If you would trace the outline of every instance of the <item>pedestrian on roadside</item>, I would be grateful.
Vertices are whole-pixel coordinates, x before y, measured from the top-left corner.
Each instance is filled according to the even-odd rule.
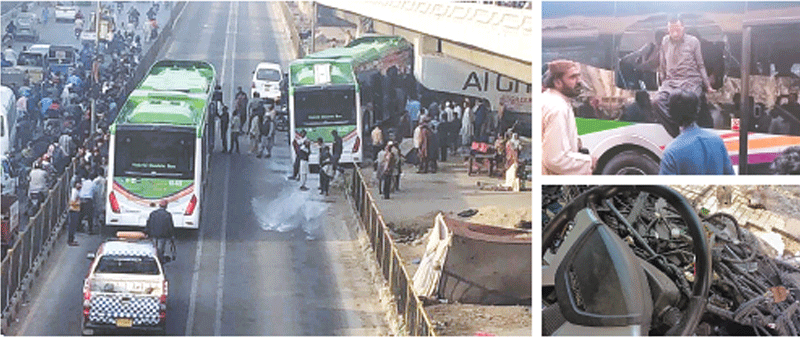
[[[428,123],[428,126],[423,130],[425,133],[425,137],[429,140],[426,142],[427,146],[427,155],[428,163],[426,167],[427,173],[436,173],[438,169],[437,161],[439,156],[438,153],[440,148],[439,141],[439,137],[437,133],[438,124],[436,127],[431,126],[431,123]]]
[[[394,177],[392,185],[392,192],[400,192],[400,180],[402,173],[402,166],[404,159],[402,154],[397,143],[395,143],[391,146],[391,150],[395,159],[395,170],[393,171]]]
[[[300,163],[299,167],[300,179],[301,185],[300,190],[305,191],[309,189],[306,185],[307,178],[309,171],[310,141],[304,136],[304,141],[300,146],[297,155],[299,159]]]
[[[86,175],[81,177],[81,183],[82,187],[79,191],[80,203],[80,215],[79,220],[81,224],[85,220],[87,221],[87,225],[86,229],[88,234],[94,234],[94,223],[93,219],[94,215],[94,184],[92,180],[88,178],[90,176]]]
[[[418,156],[419,164],[417,173],[428,173],[429,165],[429,157],[431,153],[430,150],[432,140],[431,137],[432,133],[429,133],[428,118],[424,116],[419,126],[419,141]]]
[[[293,174],[287,179],[294,180],[299,180],[300,164],[300,152],[303,142],[307,141],[306,134],[306,130],[300,130],[300,138],[295,137],[292,143],[292,148],[294,152],[295,158],[293,165]]]
[[[473,110],[471,107],[469,99],[465,99],[463,105],[464,108],[462,117],[461,122],[460,134],[461,138],[461,145],[468,147],[471,145],[472,139],[474,132],[474,124],[473,126],[474,119]]]
[[[556,60],[549,63],[543,84],[545,90],[542,95],[542,175],[577,174],[591,175],[594,166],[594,160],[590,155],[582,152],[575,122],[575,114],[570,101],[581,93],[581,79],[580,66],[575,62],[567,60]]]
[[[451,131],[451,123],[449,120],[451,113],[442,113],[442,120],[439,125],[437,133],[438,141],[438,148],[441,162],[447,162],[447,154],[448,150]]]
[[[159,208],[151,212],[148,218],[144,232],[150,238],[155,239],[159,259],[164,263],[165,252],[167,248],[167,240],[174,240],[175,234],[175,230],[172,215],[167,209],[168,203],[168,199],[162,199],[159,203]]]
[[[234,114],[231,121],[231,143],[230,152],[232,153],[235,147],[237,155],[240,153],[239,144],[239,137],[241,130],[242,125],[240,116],[242,114]]]
[[[271,158],[271,153],[274,143],[275,128],[274,115],[268,113],[264,115],[263,121],[260,128],[261,136],[261,148],[259,151],[259,159],[262,155],[267,158]],[[264,155],[265,150],[266,154]]]
[[[390,192],[392,189],[392,182],[394,179],[394,170],[396,166],[396,158],[394,157],[394,153],[391,148],[393,147],[394,143],[393,141],[389,141],[386,146],[383,152],[383,158],[381,161],[380,177],[381,191],[383,195],[383,199],[390,199]]]
[[[249,151],[251,155],[257,155],[257,153],[260,141],[260,130],[261,120],[259,116],[254,114],[249,119],[249,123],[250,121],[248,136],[249,134],[250,142],[251,146]]]
[[[250,130],[252,125],[254,116],[259,116],[259,121],[261,121],[261,117],[263,116],[264,112],[263,102],[258,92],[253,92],[253,99],[249,103],[248,110],[248,114],[247,118],[242,123],[247,125],[247,129]]]
[[[75,240],[75,234],[78,224],[80,217],[79,213],[81,209],[80,207],[81,201],[80,203],[79,191],[82,187],[81,182],[78,178],[73,184],[73,188],[71,189],[70,196],[68,204],[69,205],[68,212],[68,245],[73,246],[78,246],[78,244]]]
[[[220,136],[221,136],[223,151],[222,149],[223,154],[228,152],[228,145],[227,136],[229,124],[229,120],[228,107],[224,105],[222,105],[221,113],[218,116],[220,120],[220,128],[221,132]]]
[[[94,209],[94,217],[98,222],[98,226],[102,231],[103,221],[103,216],[105,213],[105,203],[101,201],[103,201],[105,197],[106,191],[106,185],[107,181],[104,174],[102,174],[102,169],[100,168],[93,173],[93,183],[94,187],[93,192],[93,198],[96,202]]]
[[[376,125],[371,133],[371,137],[373,150],[373,159],[377,160],[377,154],[380,150],[384,148],[383,144],[384,140],[383,131],[380,124]]]
[[[241,122],[246,124],[247,112],[248,102],[248,98],[247,94],[243,91],[241,86],[239,86],[235,95],[235,99],[233,115],[240,115],[240,121],[243,117],[245,120]],[[240,132],[243,130],[236,130]]]
[[[681,90],[672,92],[669,98],[669,110],[674,120],[680,127],[680,134],[665,149],[661,160],[659,174],[666,175],[686,174],[691,175],[734,175],[731,161],[724,143],[720,136],[716,134],[701,128],[696,124],[700,107],[700,99],[693,91]]]
[[[320,168],[319,172],[320,186],[320,193],[328,197],[329,191],[330,181],[333,177],[334,171],[332,167],[332,157],[330,152],[330,148],[326,145],[320,144],[321,148],[319,162]]]
[[[332,151],[332,167],[334,176],[338,170],[340,170],[339,166],[339,162],[343,151],[343,143],[342,139],[338,134],[337,130],[332,130],[331,135],[333,136]]]

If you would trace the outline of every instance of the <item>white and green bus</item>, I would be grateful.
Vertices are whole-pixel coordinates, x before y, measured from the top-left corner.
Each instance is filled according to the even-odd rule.
[[[151,211],[155,209],[162,198],[169,201],[168,211],[172,214],[176,228],[198,229],[210,161],[209,140],[206,130],[210,124],[208,108],[216,75],[214,67],[209,63],[202,61],[187,61],[163,60],[154,64],[139,85],[133,90],[110,128],[109,159],[105,222],[107,226],[123,226],[144,227]]]
[[[322,138],[325,144],[330,145],[334,141],[330,131],[335,130],[343,139],[343,150],[340,163],[360,163],[364,158],[363,133],[375,124],[397,118],[404,111],[399,108],[399,104],[405,105],[406,83],[401,79],[406,75],[411,75],[413,48],[405,39],[395,36],[366,36],[353,41],[345,47],[324,50],[294,61],[289,66],[288,82],[289,90],[289,139],[299,139],[300,130],[306,130],[308,139],[312,141]],[[313,143],[309,164],[318,163],[319,148]]]

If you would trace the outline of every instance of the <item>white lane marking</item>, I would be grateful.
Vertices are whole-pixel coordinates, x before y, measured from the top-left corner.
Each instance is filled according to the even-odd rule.
[[[227,236],[227,220],[229,191],[230,163],[230,157],[227,157],[225,163],[226,165],[224,179],[223,196],[222,223],[220,243],[219,268],[217,286],[216,314],[214,330],[214,336],[221,336],[222,320],[223,300],[225,265],[226,246]],[[226,35],[225,48],[224,52],[227,59],[231,52],[235,52],[238,27],[239,2],[233,2],[231,8],[231,12],[233,15],[233,19],[229,18],[227,32],[233,36],[232,49],[228,49],[228,35]],[[235,59],[231,57],[231,66],[230,79],[231,91],[233,94],[235,69]],[[223,74],[222,78],[224,79],[226,61],[225,59],[223,62]],[[230,30],[231,20],[235,26],[233,31]]]
[[[187,321],[184,335],[189,336],[193,335],[192,331],[193,329],[195,311],[196,305],[197,291],[199,279],[199,272],[201,267],[203,243],[204,229],[205,225],[201,223],[198,235],[198,241],[196,249],[195,261],[191,286]]]
[[[199,283],[199,272],[201,267],[202,255],[202,250],[204,238],[204,224],[200,224],[200,231],[198,234],[198,242],[195,259],[195,264],[193,274],[189,304],[187,322],[184,335],[188,336],[193,335],[193,327],[196,307],[198,283]],[[227,57],[227,53],[226,51],[223,63],[222,71],[224,75],[225,70],[224,66]],[[229,11],[229,19],[232,12],[232,7]],[[227,34],[225,47],[227,51]],[[227,180],[224,188],[227,189]],[[229,29],[230,20],[227,24]]]

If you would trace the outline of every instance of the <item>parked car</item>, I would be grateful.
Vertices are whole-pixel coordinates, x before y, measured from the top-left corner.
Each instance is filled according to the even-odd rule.
[[[38,19],[34,13],[26,12],[18,13],[15,19],[17,29],[15,35],[15,39],[18,41],[27,41],[34,42],[38,41],[39,35],[36,26]]]
[[[74,22],[75,16],[78,11],[77,7],[69,4],[63,3],[58,3],[55,8],[55,20],[58,22]]]
[[[261,62],[253,72],[253,75],[251,87],[251,98],[255,92],[258,92],[260,97],[272,100],[277,103],[280,100],[281,96],[280,84],[282,79],[282,72],[279,64],[268,62]]]
[[[141,232],[117,232],[117,238],[102,243],[95,253],[90,253],[86,256],[92,263],[84,283],[83,294],[83,310],[81,324],[81,330],[83,335],[101,335],[113,330],[129,335],[134,332],[165,333],[168,290],[168,282],[154,242]]]

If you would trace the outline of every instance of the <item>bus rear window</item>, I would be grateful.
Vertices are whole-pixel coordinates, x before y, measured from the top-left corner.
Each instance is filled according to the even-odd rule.
[[[299,91],[295,91],[295,124],[300,127],[305,126],[334,125],[356,125],[355,100],[355,91],[351,87],[350,89]]]
[[[147,177],[181,179],[194,179],[194,158],[196,138],[192,132],[137,131],[126,131],[118,130],[115,137],[114,170],[114,175],[118,177]]]

